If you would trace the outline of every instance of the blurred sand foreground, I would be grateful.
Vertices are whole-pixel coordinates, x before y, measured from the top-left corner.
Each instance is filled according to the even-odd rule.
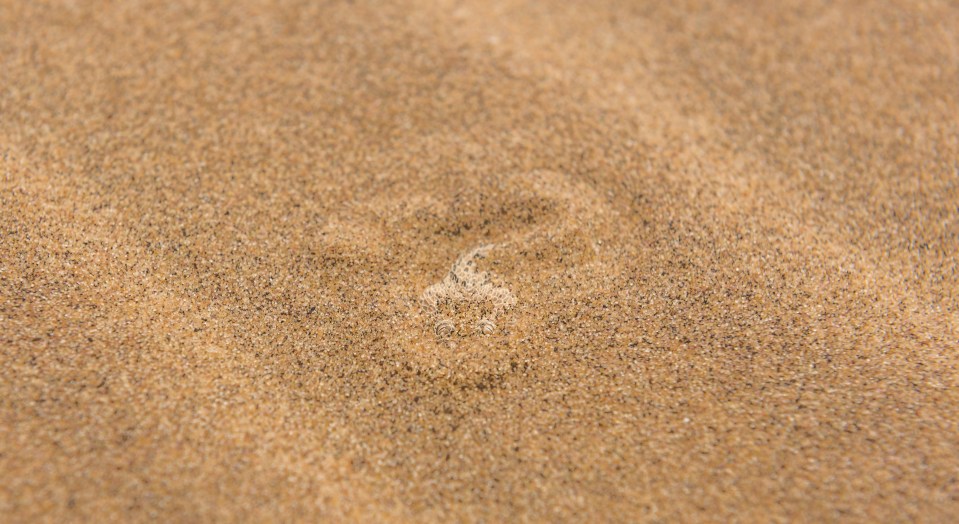
[[[0,513],[3,521],[232,521],[341,519],[390,521],[899,520],[946,521],[959,514],[959,8],[954,1],[408,1],[68,2],[0,0]]]

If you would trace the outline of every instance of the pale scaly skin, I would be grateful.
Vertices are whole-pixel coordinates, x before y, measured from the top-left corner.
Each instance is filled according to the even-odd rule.
[[[442,317],[439,310],[442,304],[453,304],[461,302],[471,302],[476,303],[489,302],[492,306],[492,312],[478,321],[475,326],[478,333],[486,335],[493,333],[496,329],[495,320],[498,316],[512,308],[516,301],[515,297],[508,288],[493,285],[487,272],[477,270],[476,261],[484,257],[495,245],[487,244],[473,249],[457,259],[443,280],[430,286],[422,293],[421,300],[424,306],[435,318],[434,330],[439,337],[450,336],[455,330],[455,323],[450,319]]]

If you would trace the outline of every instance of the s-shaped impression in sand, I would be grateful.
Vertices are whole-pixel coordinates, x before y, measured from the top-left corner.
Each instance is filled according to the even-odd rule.
[[[507,287],[496,286],[491,282],[489,274],[476,269],[476,261],[484,257],[495,245],[489,244],[475,248],[458,258],[453,264],[449,272],[441,282],[429,286],[422,294],[421,301],[434,319],[434,328],[438,336],[449,336],[457,329],[453,319],[442,316],[443,309],[454,311],[463,307],[478,310],[481,316],[475,325],[476,331],[483,334],[492,334],[496,328],[495,321],[498,316],[513,307],[516,301],[515,297]]]

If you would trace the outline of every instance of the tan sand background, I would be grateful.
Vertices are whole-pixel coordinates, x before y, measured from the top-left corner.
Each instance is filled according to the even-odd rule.
[[[959,4],[953,1],[451,1],[1,1],[0,6],[0,516],[9,522],[118,521],[206,522],[212,520],[573,521],[951,521],[959,512]],[[496,245],[477,266],[517,297],[486,337],[471,330],[476,312],[452,308],[457,331],[441,338],[418,298],[462,253],[489,242]]]

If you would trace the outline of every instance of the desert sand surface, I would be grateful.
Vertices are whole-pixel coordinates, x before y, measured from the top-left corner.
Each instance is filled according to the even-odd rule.
[[[479,1],[0,1],[0,519],[6,522],[611,521],[952,521],[959,513],[959,4],[952,1]]]

